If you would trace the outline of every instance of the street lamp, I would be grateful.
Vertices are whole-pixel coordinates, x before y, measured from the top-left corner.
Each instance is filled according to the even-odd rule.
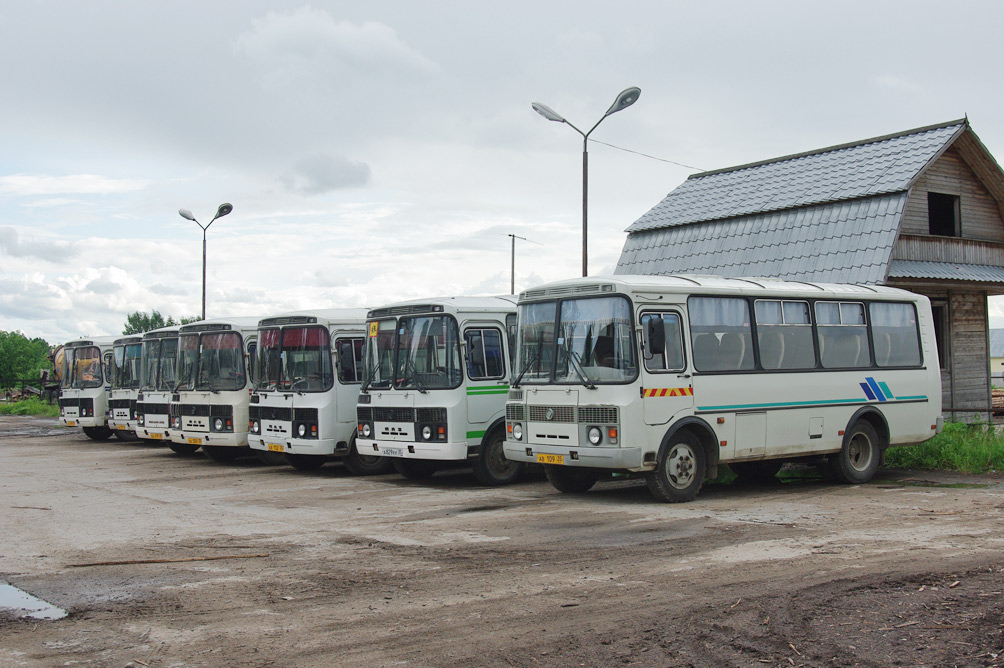
[[[588,191],[588,156],[587,145],[589,136],[607,116],[627,108],[637,101],[641,92],[639,87],[632,87],[626,89],[619,94],[611,106],[589,131],[584,133],[566,119],[547,106],[541,103],[532,103],[532,109],[548,120],[567,124],[583,137],[583,175],[582,198],[582,277],[588,276],[587,265],[587,213]]]
[[[184,218],[195,222],[203,229],[203,255],[202,278],[202,319],[206,319],[206,231],[216,219],[220,218],[227,215],[232,212],[233,206],[229,203],[223,203],[218,208],[216,214],[210,222],[203,226],[188,209],[179,209],[179,214]]]

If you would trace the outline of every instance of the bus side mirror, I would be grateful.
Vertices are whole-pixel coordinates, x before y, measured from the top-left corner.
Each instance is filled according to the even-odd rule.
[[[665,349],[665,333],[662,317],[650,317],[646,324],[646,350],[650,355],[662,354]]]

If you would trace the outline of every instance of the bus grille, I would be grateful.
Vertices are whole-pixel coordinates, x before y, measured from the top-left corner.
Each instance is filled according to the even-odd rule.
[[[525,420],[525,404],[506,404],[506,420],[509,422],[521,422]]]
[[[418,408],[416,411],[416,421],[422,423],[442,423],[447,421],[447,408]]]
[[[578,407],[578,421],[581,423],[604,424],[614,424],[618,423],[618,409],[615,407]]]
[[[508,400],[515,401],[523,401],[524,394],[522,389],[511,389],[508,394]]]
[[[376,422],[415,422],[415,411],[411,408],[389,407],[373,407],[373,420]]]
[[[532,405],[527,407],[528,411],[528,421],[535,422],[550,422],[575,423],[575,412],[573,406],[542,406]],[[547,414],[549,410],[553,411],[553,417],[548,419]]]
[[[287,422],[291,421],[292,413],[291,408],[262,406],[249,406],[249,418],[276,421],[282,421]]]

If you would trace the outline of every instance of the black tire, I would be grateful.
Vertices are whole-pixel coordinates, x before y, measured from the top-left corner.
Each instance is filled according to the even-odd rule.
[[[438,469],[438,465],[435,461],[414,459],[390,458],[394,469],[401,475],[409,479],[426,479],[433,476]]]
[[[285,453],[269,451],[255,450],[256,458],[263,464],[267,466],[282,466],[288,463]]]
[[[179,455],[186,456],[192,455],[199,450],[200,446],[191,444],[170,442],[168,445],[172,451]]]
[[[480,484],[487,486],[499,486],[514,483],[521,477],[525,467],[524,463],[511,461],[505,458],[503,447],[505,441],[503,430],[495,430],[479,448],[479,455],[473,462],[473,472]]]
[[[561,465],[543,465],[545,473],[548,480],[555,489],[563,493],[584,493],[593,487],[599,478],[599,473],[592,469],[572,467],[568,467]]]
[[[207,457],[216,462],[224,463],[233,461],[242,455],[247,454],[247,448],[227,446],[213,446],[203,445],[202,448]]]
[[[784,465],[784,460],[760,460],[762,461],[744,462],[734,462],[729,464],[730,469],[734,472],[739,480],[745,482],[765,483],[776,482],[776,475]]]
[[[647,474],[647,484],[650,491],[657,500],[671,503],[686,502],[694,499],[702,487],[706,472],[706,457],[704,449],[696,436],[691,432],[684,430],[676,433],[660,452],[657,469]]]
[[[89,438],[96,441],[102,441],[107,440],[112,437],[113,431],[106,427],[82,427],[84,434]]]
[[[858,420],[845,434],[842,448],[840,452],[830,456],[829,463],[830,469],[835,479],[839,482],[849,484],[862,484],[868,482],[874,475],[880,463],[882,448],[877,434],[873,426],[867,420]]]
[[[377,455],[362,455],[357,450],[354,435],[349,442],[349,452],[342,457],[343,464],[350,473],[361,476],[378,475],[388,473],[394,468],[390,458]]]
[[[327,462],[327,457],[318,455],[308,455],[289,453],[284,453],[285,460],[289,465],[298,470],[305,471],[313,471],[321,468]]]

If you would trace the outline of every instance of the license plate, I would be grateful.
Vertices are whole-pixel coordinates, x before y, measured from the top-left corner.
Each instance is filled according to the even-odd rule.
[[[67,420],[66,424],[71,427],[76,426],[76,422],[72,420]]]
[[[537,463],[547,464],[564,465],[564,459],[563,455],[547,454],[539,453],[537,456]]]
[[[199,438],[190,437],[186,439],[188,444],[197,445],[202,445],[202,440],[203,439]]]
[[[117,429],[120,430],[125,430],[127,426],[119,424],[121,425],[117,425]]]
[[[284,452],[284,447],[279,444],[268,443],[267,446],[268,451],[279,452]]]
[[[150,433],[150,438],[154,440],[161,440],[163,437],[163,435],[158,433]]]
[[[400,457],[403,455],[403,450],[395,448],[384,448],[381,453],[385,456]]]

